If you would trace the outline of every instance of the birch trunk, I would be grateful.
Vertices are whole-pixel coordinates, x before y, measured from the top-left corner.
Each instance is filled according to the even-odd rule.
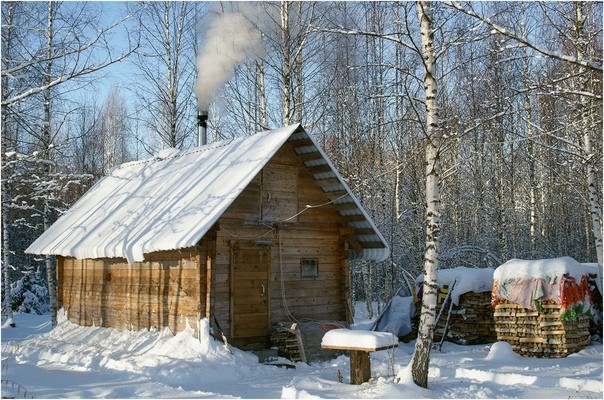
[[[2,207],[2,233],[3,237],[2,250],[3,256],[2,261],[3,267],[4,303],[3,307],[5,307],[7,315],[7,321],[10,327],[15,327],[12,308],[12,302],[10,278],[10,241],[8,221],[8,210],[6,207]],[[5,181],[2,179],[2,196],[6,196]]]
[[[42,137],[42,145],[45,149],[49,149],[51,142],[51,90],[50,83],[52,79],[52,74],[54,50],[54,6],[52,1],[48,1],[48,15],[46,32],[47,48],[47,59],[44,79],[46,88],[44,91],[44,121]],[[45,258],[51,317],[52,327],[57,326],[57,305],[56,282],[56,275],[55,266],[51,256],[46,255]],[[50,227],[50,206],[47,196],[44,201],[43,212],[43,225],[45,231]],[[49,176],[51,171],[48,163],[45,163],[45,175]],[[44,157],[49,158],[49,152],[46,152]]]
[[[291,56],[290,52],[291,46],[291,40],[289,24],[289,1],[281,1],[280,7],[281,27],[281,43],[283,54],[283,80],[282,85],[283,107],[283,122],[286,127],[291,124],[291,99],[290,95],[292,82],[292,75]]]
[[[594,157],[592,142],[592,125],[590,107],[590,100],[586,95],[581,95],[579,104],[580,116],[580,124],[582,132],[584,152],[587,158],[586,165],[586,178],[589,202],[589,209],[597,257],[599,275],[598,280],[599,289],[602,291],[603,283],[603,264],[602,219],[602,212],[599,193],[597,189],[597,176],[595,168],[593,164],[598,157]],[[586,36],[585,27],[584,2],[575,2],[576,20],[577,60],[582,61],[588,59],[588,41]],[[585,93],[589,92],[589,77],[587,68],[581,66],[579,70],[580,90]]]
[[[266,94],[265,83],[265,65],[264,60],[256,61],[256,65],[258,80],[258,87],[259,119],[262,130],[268,129],[267,106]]]
[[[7,321],[11,327],[15,326],[13,317],[11,292],[10,269],[11,262],[10,253],[11,246],[10,239],[9,223],[10,219],[9,212],[9,208],[5,204],[8,204],[10,199],[7,187],[7,170],[6,165],[2,165],[1,196],[5,203],[2,208],[2,260],[4,300],[4,304],[7,314]],[[10,66],[12,43],[13,25],[16,5],[15,2],[9,2],[7,8],[5,18],[2,22],[6,25],[2,37],[2,67],[6,71]],[[7,123],[7,106],[3,103],[8,97],[8,76],[3,75],[1,87],[2,105],[1,109],[2,149],[8,150],[7,146],[9,143],[4,139],[9,137]]]
[[[424,273],[423,296],[418,334],[414,353],[411,362],[411,371],[414,382],[421,387],[427,388],[428,380],[428,372],[435,320],[437,300],[437,273],[439,261],[440,205],[439,183],[440,167],[439,155],[441,138],[442,134],[439,127],[437,101],[436,68],[435,51],[433,45],[433,22],[430,2],[418,1],[417,8],[420,26],[422,49],[422,56],[424,64],[424,87],[426,95],[426,219],[426,244],[424,258]]]
[[[299,32],[297,38],[295,58],[295,70],[296,78],[294,110],[295,122],[302,123],[303,88],[304,77],[303,72],[303,49],[305,37],[301,32]],[[302,18],[303,14],[302,5],[302,1],[298,1],[297,20],[297,27],[303,27],[303,22]]]
[[[533,120],[533,110],[530,90],[525,90],[524,107],[526,115],[527,139],[528,167],[529,177],[528,175],[529,185],[529,233],[530,255],[535,256],[537,249],[537,186],[535,172],[535,162],[536,156],[534,147]],[[523,47],[523,78],[525,87],[529,88],[531,84],[529,55],[527,49]],[[523,36],[527,36],[526,21],[526,10],[523,2],[522,7],[522,18],[521,27]]]

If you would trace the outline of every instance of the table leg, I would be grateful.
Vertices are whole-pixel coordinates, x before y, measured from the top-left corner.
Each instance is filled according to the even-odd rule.
[[[350,384],[361,384],[370,380],[371,374],[370,361],[369,352],[362,351],[356,350],[350,350]]]

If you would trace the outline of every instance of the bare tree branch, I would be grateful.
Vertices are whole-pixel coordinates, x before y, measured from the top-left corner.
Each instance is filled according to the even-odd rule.
[[[478,19],[490,27],[496,32],[520,43],[545,56],[593,70],[599,71],[603,71],[602,62],[601,60],[581,60],[576,57],[552,51],[544,48],[531,41],[525,37],[519,35],[499,25],[494,23],[488,18],[480,15],[473,10],[468,10],[458,3],[454,1],[444,1],[445,4],[461,12]]]

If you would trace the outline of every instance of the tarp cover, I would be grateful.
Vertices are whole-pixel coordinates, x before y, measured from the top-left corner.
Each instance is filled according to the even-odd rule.
[[[560,258],[540,260],[522,260],[514,259],[507,262],[496,269],[494,275],[494,283],[492,293],[492,302],[494,306],[502,300],[506,300],[518,304],[527,309],[538,310],[543,302],[547,301],[560,305],[564,318],[571,319],[578,315],[590,313],[592,305],[588,279],[590,274],[595,275],[597,272],[597,268],[580,263],[570,257],[560,257]]]

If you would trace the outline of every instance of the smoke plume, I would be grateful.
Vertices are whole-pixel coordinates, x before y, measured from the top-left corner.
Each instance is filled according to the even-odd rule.
[[[249,58],[260,57],[263,51],[261,34],[241,12],[226,12],[214,15],[207,20],[204,43],[197,58],[196,63],[198,73],[195,85],[195,93],[197,97],[197,104],[199,111],[206,111],[213,95],[233,74],[236,67]]]

